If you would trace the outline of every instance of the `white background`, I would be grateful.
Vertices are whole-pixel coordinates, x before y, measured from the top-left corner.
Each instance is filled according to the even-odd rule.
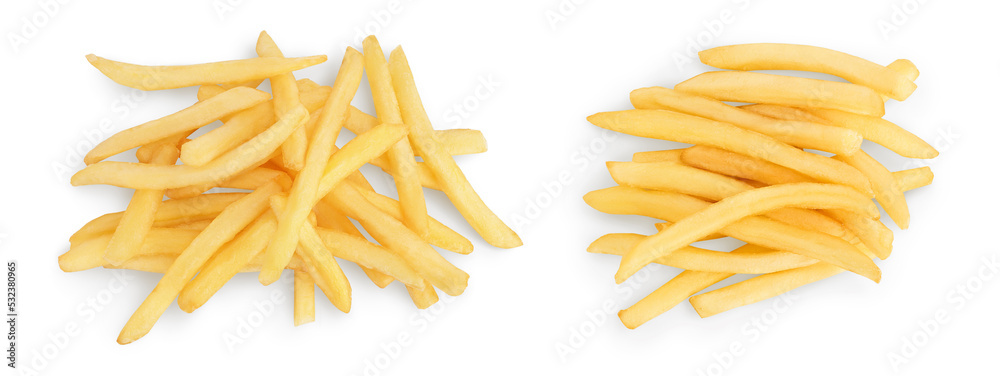
[[[985,259],[997,256],[996,141],[1000,133],[995,107],[1000,68],[996,1],[725,1],[709,2],[515,1],[485,3],[462,1],[343,2],[262,2],[186,1],[160,5],[127,1],[91,2],[63,1],[51,17],[38,16],[46,2],[24,1],[0,5],[3,129],[0,145],[0,252],[19,263],[19,370],[61,375],[84,370],[94,374],[250,373],[304,371],[325,374],[363,374],[368,363],[379,362],[371,374],[644,373],[669,374],[938,374],[995,372],[1000,311],[997,281],[977,277]],[[504,251],[487,246],[438,194],[429,194],[433,214],[474,240],[476,251],[469,256],[445,255],[472,276],[466,293],[420,316],[398,283],[380,291],[353,265],[346,268],[353,283],[354,311],[346,315],[318,299],[316,323],[293,328],[290,283],[261,287],[253,274],[240,276],[197,312],[187,315],[173,305],[145,338],[125,347],[114,342],[120,328],[156,282],[156,274],[126,273],[127,288],[112,294],[116,274],[104,268],[70,274],[59,271],[55,257],[68,249],[67,237],[92,217],[125,208],[130,191],[104,186],[70,187],[69,175],[82,167],[76,147],[85,149],[114,132],[167,114],[194,103],[194,88],[150,93],[130,106],[119,98],[133,92],[105,78],[83,59],[89,53],[140,64],[181,64],[252,57],[256,35],[265,28],[289,56],[328,54],[331,61],[296,74],[329,85],[347,45],[357,47],[363,28],[376,32],[386,50],[404,44],[426,106],[438,128],[480,128],[489,140],[489,153],[461,157],[459,163],[488,204],[510,224],[516,215],[534,217],[519,229],[526,246]],[[651,220],[602,214],[583,204],[583,193],[613,185],[602,162],[629,159],[632,152],[677,147],[666,142],[605,134],[584,120],[591,113],[628,108],[629,90],[652,85],[669,86],[709,69],[697,62],[677,64],[689,49],[747,42],[790,42],[830,47],[886,64],[898,58],[910,58],[920,69],[919,88],[907,102],[889,102],[887,118],[925,138],[942,152],[930,163],[936,175],[934,185],[907,194],[913,218],[909,231],[897,231],[893,256],[884,262],[881,285],[847,273],[796,291],[790,307],[774,310],[771,300],[701,320],[686,302],[635,330],[626,330],[614,316],[595,314],[605,303],[627,307],[677,273],[663,266],[629,288],[613,284],[617,257],[585,253],[590,242],[606,232],[652,232]],[[229,348],[224,340],[273,293],[285,298],[243,342]],[[920,166],[867,143],[865,147],[894,170]],[[465,102],[476,106],[461,123],[445,116],[446,110]],[[482,100],[472,99],[482,79],[501,83]],[[378,171],[364,171],[383,192],[390,184]],[[956,298],[958,284],[980,288],[971,298]],[[355,104],[370,112],[370,95],[363,87]],[[935,329],[926,328],[939,310],[950,318]],[[411,341],[395,350],[398,334],[409,334]],[[904,355],[904,338],[921,344]],[[893,352],[906,361],[895,369],[889,359]],[[13,43],[11,37],[28,31],[27,43]],[[749,329],[762,318],[766,332]],[[553,188],[562,173],[571,182]],[[79,327],[68,336],[65,325]]]

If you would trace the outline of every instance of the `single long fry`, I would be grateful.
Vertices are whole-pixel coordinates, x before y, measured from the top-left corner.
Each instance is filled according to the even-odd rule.
[[[862,141],[861,135],[850,129],[809,122],[778,120],[759,115],[724,103],[720,101],[661,87],[650,87],[632,91],[630,95],[632,104],[638,109],[666,109],[735,125],[745,129],[761,133],[799,148],[820,150],[838,154],[849,154],[859,149]]]
[[[696,241],[744,218],[781,208],[794,207],[813,209],[829,209],[833,208],[861,213],[874,217],[879,212],[869,198],[850,188],[838,185],[810,183],[799,183],[771,186],[743,192],[726,198],[677,222],[667,229],[645,239],[623,258],[616,277],[616,282],[621,283],[637,271],[657,258],[667,255],[679,248]],[[881,278],[876,269],[865,276],[877,282]]]
[[[70,182],[75,186],[97,184],[105,184],[136,189],[164,189],[191,186],[223,181],[241,172],[263,164],[271,154],[277,150],[283,140],[307,120],[308,114],[304,107],[298,107],[288,117],[282,118],[267,130],[202,167],[193,167],[184,165],[168,166],[155,166],[123,162],[100,162],[89,166],[73,175]]]
[[[819,263],[814,265],[767,274],[752,278],[729,286],[691,297],[690,302],[701,317],[707,317],[741,306],[754,303],[790,291],[795,288],[839,274],[844,270],[827,263]]]
[[[173,114],[119,132],[98,144],[84,158],[86,164],[90,165],[127,150],[140,146],[180,133],[199,128],[217,120],[221,117],[250,107],[267,100],[269,96],[265,93],[254,89],[239,87],[200,102]]]
[[[867,176],[872,183],[876,199],[898,226],[902,229],[908,228],[910,215],[903,193],[890,171],[864,151],[859,151],[851,155],[838,155],[833,158],[846,162],[856,168]]]
[[[149,295],[130,318],[122,330],[118,338],[118,343],[125,344],[133,342],[146,334],[183,288],[211,256],[225,243],[233,238],[253,220],[267,209],[268,199],[271,195],[280,192],[280,187],[276,184],[270,184],[242,198],[224,210],[205,231],[200,234],[178,258]]]
[[[429,120],[421,102],[408,62],[402,49],[398,47],[391,52],[389,60],[392,82],[403,119],[412,128],[408,136],[411,144],[419,153],[438,179],[445,193],[470,225],[491,245],[501,248],[514,248],[523,244],[517,234],[511,229],[494,213],[486,205],[475,191],[453,159],[444,150],[441,144],[436,140]]]
[[[266,246],[277,225],[276,217],[271,211],[267,211],[258,218],[232,241],[221,248],[192,280],[185,285],[177,297],[177,305],[184,311],[189,313],[200,307],[226,283],[247,266]]]
[[[689,246],[683,247],[665,256],[655,258],[654,263],[690,270],[717,272],[752,274],[760,274],[767,273],[810,265],[818,262],[818,260],[792,253],[773,250],[751,244],[738,247],[740,252],[725,252],[715,251]],[[623,256],[633,249],[638,243],[647,238],[645,235],[616,233],[604,235],[596,240],[587,248],[587,252],[618,255]]]
[[[367,139],[380,133],[375,130],[358,136],[357,141],[353,140],[332,158],[330,157],[340,130],[348,115],[349,106],[360,84],[364,66],[361,54],[352,48],[348,48],[334,84],[333,90],[327,100],[310,141],[304,167],[296,177],[290,190],[288,210],[284,210],[278,218],[278,229],[265,252],[265,260],[263,269],[259,277],[261,283],[266,285],[276,281],[293,254],[298,242],[299,233],[308,215],[319,198],[326,195],[338,181],[325,184],[328,162],[336,163],[330,167],[346,169],[341,179],[386,150],[372,145],[378,142]],[[366,150],[373,151],[372,156],[351,164],[344,163],[344,158],[357,155]],[[359,142],[367,148],[355,153],[353,149]],[[393,143],[404,135],[407,128],[399,127],[400,136],[392,140]]]
[[[699,56],[703,64],[723,69],[745,70],[793,70],[819,72],[840,77],[852,83],[869,87],[894,99],[903,101],[917,88],[913,81],[893,70],[859,57],[826,48],[804,45],[773,43],[754,43],[718,47],[700,51]]]
[[[296,58],[256,58],[208,63],[204,64],[169,66],[147,66],[124,63],[106,59],[91,54],[86,57],[92,65],[114,81],[122,85],[142,90],[158,90],[210,84],[236,83],[272,77],[282,73],[290,72],[325,62],[327,57],[322,55]]]
[[[113,265],[117,265],[130,258],[139,250],[146,235],[152,227],[155,220],[156,212],[163,199],[163,190],[136,190],[119,223],[110,241],[104,258]],[[154,153],[151,163],[161,165],[171,165],[176,162],[179,152],[175,146],[169,145],[164,145]]]
[[[721,229],[716,232],[753,244],[776,250],[790,252],[840,265],[860,275],[874,277],[878,276],[878,268],[871,260],[850,243],[840,238],[820,232],[807,230],[758,216],[744,218]],[[583,199],[591,206],[604,213],[641,215],[676,223],[693,214],[708,207],[711,203],[686,195],[672,192],[658,192],[622,187],[614,187],[588,193]]]
[[[665,110],[630,110],[624,111],[599,113],[588,117],[588,121],[600,127],[637,136],[710,146],[760,158],[787,167],[825,182],[848,185],[864,193],[871,193],[872,189],[865,176],[851,166],[816,154],[808,153],[755,132],[745,130],[729,124]]]
[[[294,277],[293,296],[293,315],[294,325],[297,326],[315,321],[315,283],[312,277],[306,272],[295,271],[293,277]]]
[[[401,141],[390,149],[388,156],[404,216],[404,223],[418,234],[427,234],[427,221],[426,206],[420,181],[417,172],[416,163],[410,143]],[[403,123],[390,72],[385,56],[376,38],[372,35],[363,40],[365,67],[375,105],[376,112],[381,122],[399,124]]]
[[[877,92],[865,86],[839,82],[752,72],[724,71],[706,72],[675,85],[675,90],[712,98],[723,101],[776,104],[800,107],[810,107],[827,108],[880,117],[885,114],[883,101]]]
[[[269,78],[274,96],[274,101],[275,114],[279,117],[285,116],[300,104],[298,88],[293,73],[287,72]],[[301,170],[305,164],[307,139],[304,127],[299,127],[281,146],[283,164],[293,170]],[[273,57],[284,58],[284,54],[265,30],[260,32],[256,46],[256,51],[259,57]]]

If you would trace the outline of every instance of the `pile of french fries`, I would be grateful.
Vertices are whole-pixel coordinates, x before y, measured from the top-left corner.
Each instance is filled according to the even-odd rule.
[[[676,85],[673,89],[658,87],[641,88],[630,93],[633,110],[598,113],[587,118],[595,126],[637,136],[693,144],[689,148],[635,153],[631,162],[608,162],[609,172],[619,186],[589,192],[584,198],[589,205],[603,213],[652,217],[661,220],[654,235],[622,233],[604,235],[589,245],[588,252],[622,255],[615,282],[621,283],[651,262],[685,270],[631,307],[619,312],[623,325],[633,329],[688,299],[699,315],[706,317],[782,294],[793,289],[849,270],[878,283],[882,274],[873,259],[887,259],[892,249],[893,232],[881,221],[873,197],[900,229],[908,228],[909,213],[903,192],[930,184],[934,176],[928,167],[892,172],[860,148],[866,139],[907,158],[933,159],[939,152],[918,137],[883,118],[887,99],[904,100],[915,90],[918,71],[909,60],[898,60],[885,67],[851,55],[819,47],[783,44],[748,44],[712,48],[699,53],[702,63],[725,70],[704,73]],[[728,253],[690,246],[695,242],[729,236],[747,243]],[[753,70],[790,70],[816,72],[844,78],[845,82],[760,73]],[[756,277],[700,294],[705,289],[736,274],[752,274]],[[749,103],[737,107],[724,102]],[[832,157],[810,151],[831,153]]]
[[[139,66],[88,56],[90,63],[118,84],[147,91],[199,86],[197,103],[176,113],[128,129],[107,138],[85,156],[86,167],[72,177],[72,185],[107,184],[136,190],[126,210],[92,219],[70,238],[70,250],[58,258],[63,271],[78,271],[97,267],[121,268],[163,273],[160,281],[123,327],[117,342],[126,345],[144,336],[175,299],[181,309],[189,313],[201,306],[238,272],[258,272],[261,284],[273,284],[286,268],[294,271],[294,325],[314,321],[315,285],[343,313],[351,310],[351,287],[337,259],[355,262],[374,283],[382,288],[397,280],[404,284],[417,308],[427,308],[438,300],[435,288],[454,296],[464,292],[469,276],[440,255],[432,245],[463,255],[474,250],[471,241],[427,215],[422,188],[442,190],[474,229],[491,245],[505,249],[522,245],[520,238],[483,203],[451,156],[484,152],[487,145],[480,132],[466,129],[434,131],[421,102],[405,54],[398,47],[386,58],[374,35],[364,40],[362,53],[348,47],[334,83],[329,87],[294,77],[292,72],[324,62],[325,56],[286,58],[268,34],[262,31],[256,45],[257,58],[181,66]],[[393,176],[399,201],[377,193],[357,169],[370,162]],[[351,105],[363,75],[366,71],[378,117],[366,114]],[[104,160],[135,148],[137,163]],[[339,149],[335,143],[343,127],[357,135]],[[192,139],[191,133],[218,120],[222,125]],[[369,241],[350,219],[356,220],[378,244]],[[271,93],[255,89],[266,79],[270,81]]]

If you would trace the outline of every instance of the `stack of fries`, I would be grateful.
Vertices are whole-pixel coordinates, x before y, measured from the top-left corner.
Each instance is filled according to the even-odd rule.
[[[928,167],[891,172],[859,147],[865,138],[907,158],[934,159],[939,152],[918,137],[883,118],[885,100],[904,100],[915,90],[918,71],[909,60],[898,60],[885,67],[851,55],[818,47],[782,44],[745,44],[709,49],[700,53],[702,63],[728,71],[706,72],[670,88],[654,87],[639,89],[630,93],[634,110],[598,113],[587,118],[595,126],[637,136],[694,144],[689,148],[635,153],[631,162],[608,162],[608,169],[619,186],[587,193],[584,200],[595,209],[610,214],[643,215],[661,220],[654,235],[608,234],[591,243],[588,252],[623,255],[615,280],[620,284],[649,263],[658,263],[686,270],[618,315],[627,328],[635,328],[687,299],[702,318],[757,302],[848,270],[877,282],[882,274],[873,260],[888,258],[894,233],[880,221],[873,197],[900,229],[908,228],[909,213],[903,192],[930,184],[934,176]],[[693,242],[728,236],[748,243],[728,253],[689,246]],[[842,78],[849,83],[760,73],[750,70],[794,70],[824,73]],[[757,274],[753,278],[698,295],[703,290],[735,274]],[[835,154],[830,158],[807,149]],[[742,102],[750,105],[734,106],[723,102]]]
[[[257,58],[184,66],[139,66],[88,56],[88,61],[116,83],[143,90],[157,90],[200,85],[197,103],[176,113],[122,131],[96,146],[84,159],[88,166],[72,176],[72,185],[107,184],[136,190],[126,210],[95,218],[70,238],[71,250],[59,257],[60,268],[69,272],[99,267],[124,268],[165,274],[120,332],[118,342],[125,345],[144,336],[175,299],[184,312],[196,310],[238,272],[258,272],[263,285],[275,282],[286,268],[294,271],[294,317],[296,326],[314,320],[314,286],[318,286],[334,306],[346,313],[351,309],[351,287],[336,258],[356,263],[375,284],[383,288],[396,279],[405,285],[415,305],[423,310],[438,300],[435,288],[454,296],[465,290],[469,276],[442,257],[431,245],[464,255],[473,251],[472,242],[427,215],[422,188],[441,189],[475,230],[490,244],[504,249],[522,245],[518,236],[485,206],[451,156],[486,151],[486,143],[480,132],[464,129],[434,131],[420,101],[406,57],[399,47],[387,59],[374,36],[364,40],[363,54],[348,47],[333,86],[322,86],[307,79],[296,80],[291,72],[326,61],[326,56],[286,58],[267,34],[262,32],[257,42]],[[376,193],[357,169],[367,162],[380,167],[394,178],[400,201]],[[372,117],[350,105],[366,71],[378,117]],[[135,147],[138,163],[103,161]],[[334,145],[343,127],[358,135],[339,149]],[[194,131],[221,119],[223,125],[193,139],[188,138]],[[348,218],[356,220],[378,244],[369,242]],[[255,89],[268,78],[272,94]],[[205,193],[212,188],[229,188],[231,192]]]

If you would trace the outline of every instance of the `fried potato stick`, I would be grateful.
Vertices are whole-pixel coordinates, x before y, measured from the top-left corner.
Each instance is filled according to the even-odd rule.
[[[410,125],[411,130],[408,136],[410,143],[419,153],[438,179],[445,193],[469,224],[491,245],[501,248],[514,248],[523,244],[518,235],[490,210],[474,190],[457,164],[434,137],[432,126],[420,99],[409,64],[402,49],[398,47],[390,53],[389,68],[393,85],[403,121]]]
[[[885,114],[884,103],[878,93],[868,87],[847,83],[806,78],[740,71],[714,71],[700,74],[674,86],[675,90],[712,98],[722,101],[775,104],[799,107],[810,107],[827,108],[880,117]]]
[[[689,270],[746,274],[760,274],[767,273],[810,265],[818,262],[818,260],[792,253],[773,250],[751,244],[739,247],[740,252],[723,252],[710,250],[689,246],[683,247],[665,256],[656,258],[654,262],[660,264]],[[633,249],[636,245],[648,236],[638,234],[614,233],[602,236],[593,242],[588,248],[588,252],[623,256]]]
[[[334,88],[324,107],[309,145],[304,166],[294,180],[288,198],[288,210],[283,210],[278,218],[278,229],[265,252],[263,269],[259,277],[261,282],[266,285],[276,281],[297,247],[300,229],[317,201],[333,187],[320,191],[320,182],[325,179],[325,171],[330,161],[338,165],[329,166],[346,169],[341,179],[368,161],[361,158],[355,163],[345,164],[341,157],[331,161],[331,155],[340,130],[348,115],[348,109],[360,84],[364,64],[362,55],[352,48],[348,48],[334,84]],[[383,153],[385,148],[369,147],[368,138],[379,133],[374,130],[359,136],[357,143],[353,140],[337,154],[354,155],[353,144],[362,143],[372,151],[373,158]],[[405,127],[398,133],[405,134]]]
[[[275,114],[279,117],[285,116],[297,106],[301,104],[297,85],[293,73],[287,72],[269,78],[274,96],[274,102]],[[282,144],[281,149],[283,164],[293,170],[301,170],[305,164],[307,141],[306,133],[304,127],[300,127]],[[284,55],[266,31],[261,31],[256,44],[256,51],[259,57],[273,57],[284,58]]]
[[[124,63],[106,59],[90,54],[86,59],[106,76],[122,85],[142,90],[158,90],[210,84],[236,83],[272,77],[282,73],[290,72],[326,62],[326,55],[292,58],[256,58],[189,65],[167,66],[147,66]]]
[[[160,190],[136,190],[125,211],[108,245],[104,259],[114,265],[120,264],[124,261],[131,258],[139,251],[144,239],[152,227],[155,220],[156,212],[162,202],[164,192]],[[161,165],[172,165],[176,162],[179,152],[175,146],[169,145],[164,145],[154,153],[151,163]]]
[[[818,72],[837,76],[855,84],[865,86],[899,101],[905,100],[916,88],[912,80],[893,70],[856,56],[826,48],[804,45],[773,43],[753,43],[718,47],[700,51],[699,56],[702,63],[716,68],[748,71],[753,70],[792,70]]]
[[[257,90],[239,87],[232,89],[223,93],[195,104],[178,112],[119,132],[98,144],[84,157],[85,163],[89,165],[96,163],[116,154],[174,135],[202,127],[217,120],[224,115],[234,113],[266,101],[269,96],[265,93]]]

